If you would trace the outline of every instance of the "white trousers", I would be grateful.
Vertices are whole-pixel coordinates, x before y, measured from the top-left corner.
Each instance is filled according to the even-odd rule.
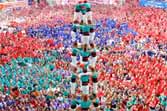
[[[85,86],[81,86],[82,93],[86,95],[90,94],[89,93],[89,85]]]
[[[88,24],[88,19],[87,14],[83,15],[82,14],[82,19],[84,24]]]
[[[76,83],[71,83],[71,94],[75,94],[76,87]]]
[[[97,94],[98,90],[97,92],[98,84],[99,83],[93,83],[93,93]]]
[[[95,32],[91,33],[90,34],[89,42],[92,43],[94,40],[95,36]]]
[[[75,20],[79,21],[79,24],[81,22],[81,18],[82,16],[80,12],[74,12],[74,16],[73,21],[75,21]]]
[[[97,58],[98,57],[90,57],[92,58],[88,61],[90,61],[90,65],[94,67],[96,66]]]
[[[55,5],[55,0],[47,0],[47,2],[51,8],[52,7]]]
[[[62,0],[62,5],[67,5],[68,4],[68,0]]]
[[[121,6],[125,4],[126,0],[120,0],[120,4]]]
[[[86,13],[87,20],[89,20],[93,21],[92,12],[91,11]]]
[[[71,64],[75,66],[77,65],[77,57],[75,56],[70,57],[72,58],[72,63]]]
[[[72,41],[75,41],[76,39],[76,34],[73,30],[71,33]]]
[[[82,63],[80,64],[84,64],[84,66],[90,63],[87,61],[88,62],[84,62],[83,60],[79,61]]]
[[[81,44],[84,45],[82,44],[87,44],[88,46],[89,42],[90,36],[81,35]]]

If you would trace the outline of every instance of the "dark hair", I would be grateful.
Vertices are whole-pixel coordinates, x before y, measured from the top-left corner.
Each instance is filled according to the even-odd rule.
[[[13,89],[12,87],[12,91],[14,91],[18,90],[18,87],[14,87]]]
[[[92,57],[96,57],[96,52],[92,52],[91,55]]]
[[[76,24],[80,22],[76,20],[73,22],[76,23]]]
[[[74,42],[73,46],[76,47],[78,46],[77,42]]]
[[[89,61],[88,60],[88,57],[84,57],[81,59],[85,62]]]
[[[83,97],[83,101],[88,101],[88,97],[86,95],[84,96]]]
[[[93,33],[94,31],[94,29],[92,28],[90,28],[90,32]]]
[[[90,12],[91,10],[91,8],[87,8],[87,12]]]
[[[98,81],[98,79],[96,78],[92,78],[92,82],[95,83],[99,82]]]
[[[80,12],[80,10],[76,9],[75,8],[75,12]]]
[[[84,3],[87,3],[87,0],[85,0]]]
[[[74,83],[76,82],[76,78],[71,78],[71,82]]]
[[[90,45],[93,49],[95,46],[93,43],[90,43]]]
[[[85,68],[83,68],[83,72],[86,73],[87,73],[87,69]]]
[[[93,93],[92,95],[95,99],[97,97],[96,94]]]
[[[71,29],[74,31],[72,32],[77,32],[77,29],[75,28]]]
[[[75,104],[71,105],[71,109],[75,109],[76,108],[76,104],[74,105]]]
[[[72,56],[76,56],[76,53],[72,53]]]
[[[94,107],[98,107],[99,104],[96,102],[93,103]]]

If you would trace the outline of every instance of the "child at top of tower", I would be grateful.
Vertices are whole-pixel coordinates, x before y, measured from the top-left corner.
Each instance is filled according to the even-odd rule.
[[[86,24],[91,24],[92,22],[92,15],[91,8],[91,4],[86,1],[81,2],[81,0],[75,7],[74,18],[73,20],[75,24],[76,23],[79,24],[77,23]]]
[[[79,1],[78,4],[75,5],[74,19],[74,20],[78,21],[76,20],[79,19],[81,15],[81,14],[85,14],[87,10],[88,5],[87,8],[85,3],[88,3],[85,1],[86,2]],[[78,17],[78,18],[77,19],[77,17]]]
[[[81,12],[80,14],[81,10],[81,2],[79,2],[75,7],[74,18],[74,20],[73,18],[74,23],[80,23],[81,21]]]
[[[83,4],[86,8],[86,12],[85,15],[86,13],[87,22],[88,24],[92,24],[93,19],[92,18],[91,4],[86,1],[85,0]]]

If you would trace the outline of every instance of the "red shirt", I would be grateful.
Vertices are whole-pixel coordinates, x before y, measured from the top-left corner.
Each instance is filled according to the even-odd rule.
[[[104,92],[103,91],[99,91],[97,95],[99,98],[103,96],[104,96]]]
[[[158,103],[159,103],[159,99],[157,98],[153,98],[155,99],[151,99],[149,103],[149,106],[155,108]]]

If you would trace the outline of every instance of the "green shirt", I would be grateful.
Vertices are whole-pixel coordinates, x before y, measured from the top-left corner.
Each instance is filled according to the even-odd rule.
[[[72,26],[72,30],[77,30],[78,26],[74,24]]]
[[[81,12],[82,14],[86,14],[87,10],[82,10]]]
[[[91,4],[89,3],[83,3],[80,5],[81,9],[82,10],[80,10],[82,14],[85,14],[88,10],[89,9],[91,8]]]
[[[17,63],[16,59],[12,59],[11,63],[14,65],[18,64]]]
[[[22,89],[21,94],[26,95],[24,94],[28,94],[28,91],[27,90],[23,90]]]
[[[66,90],[65,92],[64,90],[63,95],[67,97],[69,94]]]
[[[4,92],[4,87],[2,85],[0,88],[1,93],[2,92]]]
[[[2,65],[1,70],[2,74],[6,74],[5,69]]]
[[[89,108],[91,104],[91,101],[89,100],[87,101],[81,101],[81,108]]]
[[[25,59],[24,57],[24,61],[27,63],[33,63],[33,62],[32,58],[30,58],[26,57]]]
[[[77,55],[79,52],[78,48],[73,48],[72,50],[72,54],[73,54]]]
[[[92,77],[95,78],[99,77],[98,76],[98,72],[94,72]]]
[[[133,102],[132,101],[128,101],[127,104],[127,108],[130,109],[133,104]]]
[[[85,3],[83,4],[87,9],[90,8],[91,8],[91,4],[89,3]]]
[[[134,105],[137,104],[136,98],[137,97],[133,96],[131,101],[128,101],[127,104],[128,109],[129,108]]]
[[[81,81],[84,82],[88,82],[89,80],[89,75],[84,75],[82,76],[81,77]]]
[[[110,111],[110,108],[106,108],[105,111]]]
[[[50,56],[46,59],[50,62],[54,61],[54,57],[52,56]]]
[[[137,101],[135,96],[133,96],[132,99],[133,105],[137,104]]]
[[[90,56],[90,52],[88,52],[82,51],[81,54],[82,57],[86,57]]]
[[[74,74],[73,73],[71,78],[74,79],[76,78],[76,75]]]
[[[90,32],[90,26],[88,25],[81,25],[80,28],[82,31],[83,32]]]
[[[71,102],[72,105],[77,105],[77,102],[74,98]]]
[[[160,96],[159,97],[160,102],[163,106],[167,106],[167,97],[162,95]]]
[[[33,61],[34,62],[39,62],[39,59],[38,58],[34,58]]]
[[[18,81],[17,85],[18,85],[19,88],[23,88],[24,86],[23,82],[22,81]]]
[[[81,11],[81,4],[77,4],[75,7],[76,10]]]
[[[22,66],[26,66],[27,64],[23,61],[18,63],[20,64],[18,65]]]
[[[52,64],[50,64],[49,67],[49,68],[51,71],[56,67]]]
[[[60,82],[61,82],[62,78],[61,74],[60,76],[59,74],[56,78],[57,81]]]

